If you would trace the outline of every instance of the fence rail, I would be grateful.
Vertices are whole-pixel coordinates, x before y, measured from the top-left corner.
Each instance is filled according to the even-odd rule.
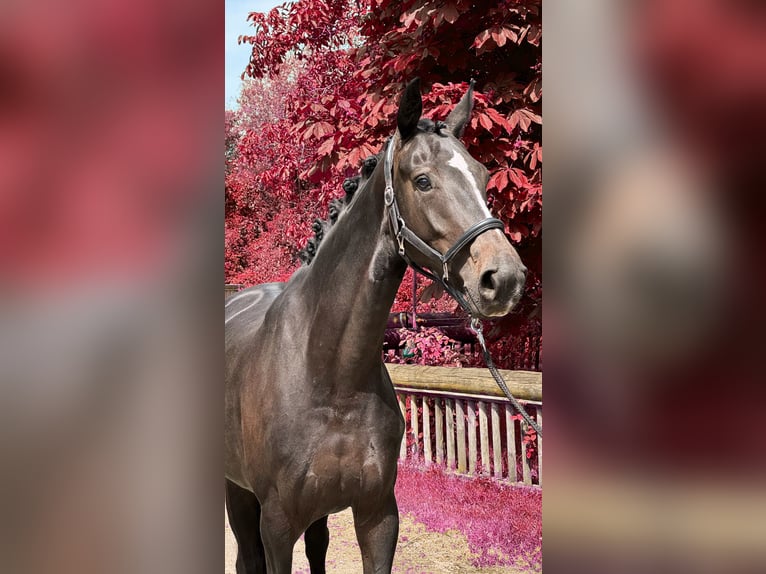
[[[401,443],[400,458],[427,465],[435,464],[462,474],[490,476],[514,483],[542,485],[542,437],[527,434],[527,425],[521,421],[488,372],[483,369],[416,366],[387,364],[406,423],[405,436]],[[532,417],[542,424],[542,376],[540,372],[517,371],[502,371],[512,393],[520,400]]]

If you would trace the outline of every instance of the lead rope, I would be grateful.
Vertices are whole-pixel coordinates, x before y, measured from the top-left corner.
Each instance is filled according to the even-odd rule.
[[[530,416],[519,402],[512,394],[502,376],[496,367],[487,348],[483,333],[483,329],[480,321],[475,318],[471,318],[471,328],[475,333],[482,349],[484,358],[488,369],[495,380],[498,386],[503,392],[506,397],[528,425],[532,427],[539,437],[542,438],[542,430],[538,423]]]

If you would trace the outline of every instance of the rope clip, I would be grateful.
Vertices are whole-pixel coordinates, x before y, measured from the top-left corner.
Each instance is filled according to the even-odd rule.
[[[405,257],[405,251],[404,240],[401,229],[400,230],[395,237],[397,237],[398,247],[398,252],[401,257]]]

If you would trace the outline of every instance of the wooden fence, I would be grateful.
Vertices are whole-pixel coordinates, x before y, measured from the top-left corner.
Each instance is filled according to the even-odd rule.
[[[406,423],[405,436],[401,444],[400,458],[428,466],[435,464],[462,474],[491,476],[514,483],[542,485],[542,437],[527,438],[527,425],[521,421],[486,369],[435,367],[387,364]],[[501,371],[511,391],[542,426],[542,373],[526,371]]]

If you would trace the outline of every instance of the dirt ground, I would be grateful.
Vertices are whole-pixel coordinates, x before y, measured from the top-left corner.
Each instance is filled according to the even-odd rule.
[[[460,532],[452,531],[445,534],[429,531],[421,524],[408,515],[401,516],[399,540],[395,557],[393,572],[399,574],[465,574],[469,573],[490,574],[529,574],[533,572],[520,564],[518,568],[512,567],[497,567],[477,568],[472,565],[472,554],[465,536]],[[327,555],[328,571],[338,574],[359,574],[362,570],[361,557],[355,538],[352,515],[350,509],[331,516],[328,523],[330,531],[330,544]],[[226,555],[225,574],[235,574],[236,542],[227,520],[225,524]],[[302,574],[310,572],[305,558],[303,542],[299,540],[294,549],[293,572]]]

